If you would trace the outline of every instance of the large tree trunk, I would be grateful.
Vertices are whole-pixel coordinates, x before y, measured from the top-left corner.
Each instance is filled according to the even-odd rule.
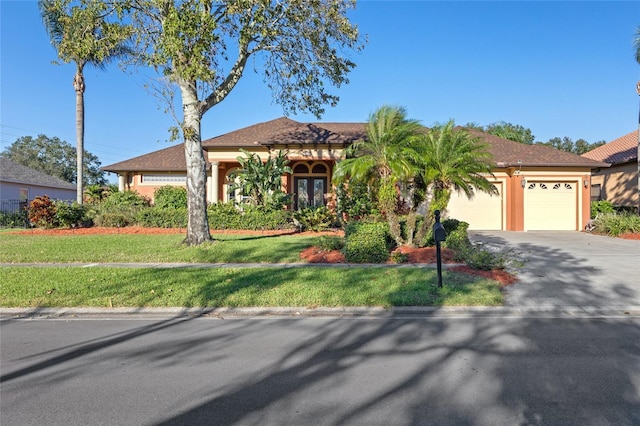
[[[210,233],[206,206],[206,163],[203,152],[201,140],[201,120],[202,114],[200,104],[197,98],[197,92],[194,84],[185,84],[179,84],[182,96],[184,121],[182,127],[184,138],[184,143],[187,174],[187,198],[188,216],[187,235],[183,243],[190,245],[198,245],[212,240]]]
[[[85,84],[84,82],[82,66],[78,64],[76,73],[74,77],[73,85],[76,92],[76,124],[77,162],[77,176],[76,174],[77,201],[79,204],[83,204],[83,167],[84,145],[84,96]]]

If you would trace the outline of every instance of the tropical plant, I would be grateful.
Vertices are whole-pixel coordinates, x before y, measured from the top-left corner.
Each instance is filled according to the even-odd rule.
[[[30,223],[34,225],[34,226],[50,228],[56,226],[56,215],[57,209],[54,201],[50,199],[46,194],[42,196],[38,196],[33,199],[29,205],[28,216]]]
[[[83,199],[84,124],[84,97],[85,85],[83,69],[87,65],[93,65],[99,68],[104,68],[105,64],[128,53],[126,42],[130,36],[129,28],[116,22],[108,22],[107,18],[114,12],[105,2],[94,0],[86,0],[78,3],[73,0],[39,0],[39,6],[44,23],[51,40],[52,45],[56,48],[59,59],[66,63],[75,62],[76,68],[73,84],[76,95],[76,112],[77,174],[76,178],[77,190],[77,202],[82,205]]]
[[[251,204],[255,206],[260,206],[276,210],[281,208],[289,202],[289,196],[282,191],[282,175],[286,173],[292,173],[292,169],[288,166],[289,161],[283,151],[278,151],[277,155],[269,157],[266,161],[262,161],[258,154],[249,152],[241,148],[240,150],[244,156],[237,157],[241,167],[232,171],[229,175],[229,179],[232,183],[230,187],[230,191],[240,190],[244,196],[248,196]]]
[[[422,139],[417,147],[420,166],[420,175],[416,180],[431,190],[431,197],[427,216],[423,222],[417,240],[421,242],[433,223],[433,219],[436,210],[446,210],[453,190],[461,191],[471,198],[477,190],[497,195],[497,190],[488,180],[486,176],[492,176],[492,156],[485,145],[481,143],[464,128],[456,128],[452,120],[445,124],[433,126]]]
[[[89,185],[85,188],[84,197],[85,202],[94,204],[99,203],[104,200],[112,194],[118,191],[118,187],[112,184],[104,185],[95,184],[93,185]]]
[[[416,165],[416,152],[414,148],[416,142],[424,132],[424,128],[415,120],[408,119],[404,108],[400,107],[382,106],[370,115],[366,128],[367,138],[352,144],[346,151],[347,158],[338,163],[334,172],[334,182],[339,185],[346,182],[355,185],[366,185],[374,191],[379,211],[383,213],[389,222],[393,237],[399,245],[405,243],[401,235],[397,217],[397,206],[401,188],[412,180],[417,172]]]
[[[261,72],[277,103],[283,106],[285,112],[309,111],[319,118],[324,111],[324,105],[335,106],[339,98],[328,92],[327,87],[348,83],[347,74],[356,65],[344,55],[351,50],[359,50],[362,46],[357,27],[350,22],[347,16],[348,11],[355,6],[355,0],[334,0],[330,1],[300,0],[283,2],[263,1],[219,1],[138,0],[114,3],[121,4],[131,12],[125,19],[135,30],[137,53],[134,64],[153,67],[162,75],[160,93],[166,96],[168,108],[174,112],[179,128],[172,128],[173,137],[181,136],[184,141],[187,177],[189,224],[184,242],[189,245],[197,245],[211,240],[206,210],[206,175],[201,136],[201,122],[204,115],[228,96],[242,77],[250,58],[254,58],[255,70]],[[177,91],[181,96],[181,108],[173,111],[173,96]]]
[[[329,229],[335,221],[335,215],[325,206],[321,206],[319,207],[309,207],[293,212],[293,216],[297,223],[299,228],[303,231],[307,230],[317,232]]]

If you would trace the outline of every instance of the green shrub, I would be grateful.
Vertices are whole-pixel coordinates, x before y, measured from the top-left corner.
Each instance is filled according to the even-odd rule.
[[[131,214],[115,213],[106,212],[97,214],[94,219],[94,223],[98,226],[105,227],[122,227],[129,226],[135,224],[134,218],[132,218]]]
[[[404,253],[402,253],[398,251],[393,251],[390,256],[390,260],[394,263],[398,264],[401,263],[406,263],[408,260],[408,255]]]
[[[373,215],[373,216],[380,215],[376,207],[376,201],[372,191],[366,184],[356,183],[352,183],[347,187],[344,183],[336,188],[337,204],[337,210],[342,213],[343,211],[351,220],[358,220],[365,217]]]
[[[65,227],[90,226],[93,222],[86,217],[87,208],[75,202],[71,204],[60,201],[59,202],[55,202],[57,223],[61,226]]]
[[[323,250],[328,251],[337,250],[341,250],[344,248],[345,242],[344,238],[335,236],[322,235],[319,239],[318,246]]]
[[[268,209],[246,205],[238,207],[232,203],[215,203],[209,205],[207,209],[210,228],[218,230],[230,229],[249,230],[270,230],[289,229],[293,228],[292,213],[289,211]]]
[[[181,208],[165,207],[165,208],[154,206],[139,211],[136,216],[136,223],[141,226],[146,227],[169,228],[186,228],[188,220],[187,211],[186,207]]]
[[[500,254],[491,252],[475,246],[470,246],[464,253],[464,260],[467,265],[473,269],[486,270],[505,269],[505,257]]]
[[[49,228],[57,226],[56,211],[56,206],[53,200],[52,200],[46,195],[34,197],[29,206],[28,213],[28,217],[31,224],[38,227],[44,227]]]
[[[328,230],[335,221],[335,217],[331,211],[325,206],[319,207],[309,207],[293,212],[293,217],[298,223],[301,230],[308,230],[316,232],[321,231]]]
[[[168,208],[180,209],[181,208],[187,209],[187,192],[185,188],[166,185],[156,189],[154,193],[154,206],[161,209]]]
[[[20,227],[27,227],[28,223],[27,211],[7,212],[0,211],[0,226],[5,227],[11,228]]]
[[[469,225],[467,222],[460,221],[456,219],[450,218],[444,220],[441,222],[446,232],[446,239],[443,243],[443,246],[453,250],[460,249],[464,249],[470,245],[470,242],[468,238],[467,232]],[[435,241],[433,237],[433,229],[430,229],[427,238],[426,245],[431,246],[435,245]]]
[[[134,191],[125,191],[121,192],[112,193],[97,205],[93,220],[96,225],[107,227],[119,227],[133,225],[137,223],[137,217],[141,210],[150,208],[150,200]]]
[[[615,208],[613,204],[609,201],[603,200],[595,201],[591,202],[591,218],[593,219],[600,214],[606,214],[615,212]]]
[[[345,232],[345,245],[343,249],[343,253],[347,262],[360,263],[380,263],[386,261],[389,257],[389,252],[393,245],[393,241],[390,234],[388,224],[383,222],[376,222],[372,223],[364,222],[355,222],[349,224]]]

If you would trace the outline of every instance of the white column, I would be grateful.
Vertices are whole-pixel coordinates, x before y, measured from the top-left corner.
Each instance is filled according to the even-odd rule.
[[[127,177],[127,173],[123,173],[125,174],[120,174],[118,177],[118,184],[119,192],[123,192],[127,189],[125,188]]]
[[[210,185],[211,183],[210,190],[210,202],[215,203],[219,202],[219,161],[215,161],[211,163],[211,176]]]

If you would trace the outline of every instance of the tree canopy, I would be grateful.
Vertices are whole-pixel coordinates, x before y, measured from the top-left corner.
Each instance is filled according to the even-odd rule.
[[[71,183],[76,183],[77,175],[76,163],[77,153],[76,148],[67,142],[56,137],[51,137],[41,134],[34,139],[30,136],[22,136],[4,150],[0,155],[16,163],[64,180]],[[84,150],[84,171],[83,175],[84,185],[106,185],[105,173],[99,169],[101,164],[98,157]]]
[[[562,138],[556,137],[550,139],[546,142],[536,142],[539,144],[552,147],[563,151],[572,153],[580,155],[585,153],[605,144],[606,144],[606,140],[590,143],[583,139],[579,139],[574,141],[570,138],[566,136]]]
[[[575,141],[568,137],[555,137],[550,139],[546,142],[536,141],[531,129],[525,127],[521,125],[509,123],[502,121],[483,126],[473,123],[467,123],[464,127],[468,129],[475,129],[506,139],[527,144],[538,144],[548,146],[563,151],[581,155],[600,146],[604,145],[606,141],[599,141],[591,143],[582,138]]]
[[[502,138],[507,139],[526,144],[533,144],[535,139],[535,138],[530,129],[520,125],[502,121],[490,124],[480,129],[485,132]]]
[[[356,5],[354,0],[293,0],[285,2],[242,0],[219,1],[209,0],[112,0],[127,13],[125,20],[134,31],[135,65],[151,66],[158,71],[165,86],[159,89],[172,106],[172,96],[176,91],[180,94],[182,110],[173,112],[179,126],[173,134],[183,136],[187,169],[188,219],[186,244],[196,245],[211,239],[206,212],[206,165],[201,144],[201,120],[205,113],[226,98],[239,82],[251,57],[254,71],[260,73],[273,94],[273,98],[287,114],[306,110],[319,117],[324,111],[324,105],[336,105],[338,96],[329,92],[327,86],[339,87],[348,82],[347,73],[356,66],[347,55],[362,48],[362,44],[357,27],[348,20],[347,12]]]

